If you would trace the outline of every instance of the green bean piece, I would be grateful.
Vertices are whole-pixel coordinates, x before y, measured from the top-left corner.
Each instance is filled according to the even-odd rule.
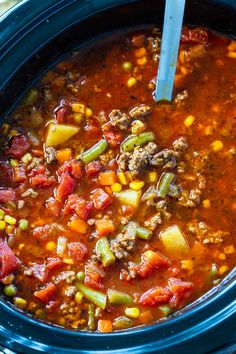
[[[33,88],[28,92],[28,93],[25,98],[23,102],[25,104],[31,104],[35,103],[38,98],[39,95],[38,90],[37,90]]]
[[[29,224],[28,220],[24,219],[21,219],[19,223],[19,226],[22,231],[24,231],[28,229],[29,225]]]
[[[125,152],[129,152],[133,151],[136,146],[141,146],[149,142],[154,141],[155,137],[153,133],[151,132],[144,132],[137,135],[132,135],[126,138],[121,145],[122,150]]]
[[[110,304],[115,305],[123,305],[132,303],[133,299],[131,296],[125,293],[112,289],[108,289],[108,299]]]
[[[10,285],[6,285],[3,290],[4,294],[9,297],[11,297],[15,296],[17,292],[17,288],[12,284]]]
[[[178,198],[180,193],[179,189],[176,185],[172,184],[170,184],[169,187],[168,192],[167,194],[172,197],[177,198]]]
[[[139,239],[148,240],[150,239],[152,235],[152,231],[140,226],[138,226],[137,229],[137,236]]]
[[[100,237],[96,244],[96,253],[100,254],[101,256],[101,260],[104,267],[106,267],[112,265],[115,261],[115,257],[110,248],[110,247],[109,243],[106,237]]]
[[[76,282],[75,285],[77,290],[78,290],[83,294],[85,298],[91,302],[104,310],[106,306],[106,302],[107,296],[103,293],[93,289],[80,282]]]
[[[96,325],[95,322],[95,308],[94,304],[89,304],[88,307],[88,326],[89,330],[95,330]]]
[[[105,151],[108,146],[107,140],[103,139],[101,140],[89,149],[80,155],[80,159],[85,163],[88,163],[96,159]]]
[[[155,187],[154,186],[150,186],[144,193],[142,196],[141,200],[142,202],[145,201],[151,200],[155,198],[156,196],[157,198],[157,191]]]
[[[158,194],[161,198],[165,198],[168,192],[170,184],[171,184],[175,177],[176,176],[172,173],[169,173],[167,172],[163,174],[162,175],[158,183],[158,188],[157,186]]]
[[[164,306],[160,306],[159,309],[164,316],[166,317],[171,314],[173,310],[172,309],[169,305],[162,305]]]
[[[113,328],[118,330],[119,329],[125,329],[131,327],[133,325],[133,321],[130,319],[124,316],[119,316],[121,317],[116,318],[113,323]]]

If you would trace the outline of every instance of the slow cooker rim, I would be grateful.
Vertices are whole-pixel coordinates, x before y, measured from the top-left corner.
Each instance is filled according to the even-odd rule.
[[[218,300],[224,295],[230,291],[230,289],[236,285],[235,275],[235,268],[229,275],[231,278],[231,283],[225,286],[227,287],[225,289],[222,285],[222,290],[218,293],[213,294],[213,297],[199,304],[193,309],[188,311],[180,316],[179,316],[167,321],[143,327],[138,327],[137,329],[133,329],[122,331],[118,331],[111,334],[102,334],[103,337],[124,335],[126,336],[135,333],[133,332],[143,333],[155,329],[158,325],[158,327],[163,326],[163,328],[167,325],[181,320],[195,314],[203,308],[213,303]],[[76,335],[81,334],[84,336],[92,336],[95,338],[102,336],[100,333],[91,333],[66,330],[58,327],[43,323],[32,318],[27,317],[22,313],[14,309],[14,307],[7,308],[7,304],[0,301],[0,308],[8,312],[14,316],[17,315],[22,320],[31,322],[35,325],[42,327],[48,330],[52,329],[58,331],[58,333],[68,334],[68,331],[72,335]],[[13,8],[9,10],[4,19],[10,19],[6,17],[12,15],[17,9]],[[22,0],[17,7],[23,6],[24,4],[28,4],[30,0]],[[117,1],[118,6],[128,1],[124,1],[126,0]],[[55,4],[55,0],[49,0],[51,4]],[[75,2],[75,0],[69,1],[67,2],[70,4]],[[230,281],[227,276],[224,280]],[[136,2],[136,0],[130,0],[129,2]],[[63,4],[63,0],[59,2]],[[101,12],[104,8],[100,10]]]

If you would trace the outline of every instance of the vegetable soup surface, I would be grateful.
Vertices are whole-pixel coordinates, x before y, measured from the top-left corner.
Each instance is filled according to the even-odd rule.
[[[236,182],[235,173],[236,151],[236,42],[202,28],[185,28],[182,33],[175,83],[173,102],[156,104],[153,97],[160,51],[161,33],[157,28],[110,37],[86,49],[80,50],[48,72],[35,87],[31,89],[21,104],[1,127],[0,182],[0,292],[15,306],[42,320],[70,329],[107,332],[148,324],[170,315],[201,296],[213,287],[217,286],[236,264],[235,214],[236,208]]]

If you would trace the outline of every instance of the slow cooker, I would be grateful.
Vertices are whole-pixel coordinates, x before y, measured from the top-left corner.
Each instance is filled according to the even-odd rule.
[[[97,38],[116,31],[124,31],[134,28],[147,27],[154,24],[161,25],[163,20],[164,6],[163,0],[23,0],[0,18],[0,116],[3,121],[28,89],[44,73],[67,53]],[[191,353],[236,353],[236,269],[234,269],[220,284],[195,302],[176,313],[170,318],[151,325],[107,334],[91,333],[68,330],[33,319],[30,315],[16,309],[9,303],[0,298],[0,352],[10,353],[5,348],[18,353],[105,353]],[[236,0],[187,0],[184,23],[195,25],[201,25],[220,32],[232,37],[236,35]]]

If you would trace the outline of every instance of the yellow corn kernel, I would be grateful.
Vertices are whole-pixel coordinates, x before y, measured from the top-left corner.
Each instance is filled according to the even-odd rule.
[[[140,316],[140,312],[139,308],[135,307],[131,308],[126,308],[125,311],[126,316],[133,318],[138,318]]]
[[[222,141],[218,140],[214,141],[211,145],[212,149],[214,152],[218,152],[222,150],[223,149],[223,145]]]
[[[145,47],[142,47],[135,50],[135,55],[137,58],[141,58],[145,56],[147,51],[146,51]]]
[[[14,136],[19,134],[19,132],[17,130],[13,129],[11,129],[8,135],[9,136]]]
[[[208,126],[206,126],[204,130],[204,135],[208,136],[211,135],[212,135],[213,131],[213,127],[210,125]]]
[[[236,41],[232,40],[230,44],[228,45],[227,49],[230,51],[236,51]]]
[[[184,125],[187,127],[190,127],[194,122],[195,121],[195,117],[191,115],[190,115],[186,117],[184,121]]]
[[[181,65],[180,70],[183,75],[187,75],[188,73],[188,69],[187,71],[186,67],[182,66]]]
[[[84,114],[85,112],[85,105],[80,103],[72,103],[71,106],[73,112],[75,113],[79,113]]]
[[[15,225],[16,223],[16,219],[13,217],[9,215],[5,215],[4,220],[7,224],[11,225]]]
[[[131,182],[133,179],[133,177],[130,171],[126,171],[128,172],[125,172],[125,175],[128,182]]]
[[[225,254],[224,253],[220,253],[218,257],[220,261],[221,260],[225,260],[226,258]]]
[[[157,172],[155,171],[151,171],[149,172],[148,173],[146,178],[146,182],[149,183],[156,183],[158,178]]]
[[[184,269],[189,270],[193,270],[193,261],[191,260],[182,260],[181,263],[181,268]]]
[[[10,164],[13,168],[14,167],[18,165],[19,165],[19,164],[18,160],[14,159],[10,159]]]
[[[42,319],[44,319],[46,316],[46,314],[44,310],[42,309],[37,309],[35,313],[36,316]]]
[[[209,199],[205,199],[205,201],[204,199],[202,203],[204,208],[210,208],[211,207],[211,203]]]
[[[142,181],[138,179],[135,180],[129,183],[129,187],[134,190],[137,191],[141,189],[144,185],[144,181]]]
[[[79,292],[76,292],[74,299],[76,303],[80,305],[81,303],[82,305],[83,299],[83,294],[82,293],[78,291]]]
[[[232,58],[236,59],[236,52],[230,52],[232,51],[228,52],[227,56],[230,58]]]
[[[235,253],[235,249],[233,245],[231,245],[224,248],[224,253],[227,254],[231,254]]]
[[[130,88],[134,86],[135,84],[136,86],[137,81],[134,77],[130,77],[132,78],[128,79],[127,84],[128,87]]]
[[[1,127],[1,129],[0,129],[3,134],[3,135],[7,135],[8,132],[10,128],[10,125],[6,123],[3,123]]]
[[[27,163],[31,162],[33,158],[31,154],[30,153],[26,153],[21,159],[21,160],[23,163]]]
[[[25,246],[25,244],[21,243],[20,245],[19,243],[18,249],[21,251]]]
[[[150,258],[148,259],[152,259],[155,253],[156,252],[151,251],[153,250],[149,250],[144,252],[145,257]]]
[[[179,60],[182,65],[185,61],[185,51],[183,50],[181,50],[179,54]]]
[[[220,267],[219,270],[219,274],[222,275],[228,271],[229,269],[230,268],[226,265],[224,265]]]
[[[6,222],[2,220],[0,222],[0,231],[1,231],[5,230],[6,226]]]
[[[74,260],[70,258],[64,258],[63,260],[63,264],[64,263],[68,265],[74,265]]]
[[[122,185],[119,183],[115,183],[111,185],[112,192],[120,192],[122,189]]]
[[[60,317],[57,322],[58,324],[59,325],[64,326],[66,321],[67,320],[63,317]]]
[[[119,180],[122,185],[127,185],[128,183],[124,172],[118,172],[118,174],[117,175]]]
[[[56,248],[56,243],[52,241],[48,241],[50,242],[47,242],[46,247],[47,251],[51,251],[50,252],[55,250]]]
[[[145,131],[145,125],[142,121],[138,120],[134,120],[132,123],[131,128],[132,133],[134,134],[138,134],[142,132],[144,129]]]
[[[85,115],[87,119],[88,118],[92,116],[93,114],[93,112],[90,108],[86,107],[85,111]]]
[[[22,309],[24,309],[26,307],[27,303],[28,302],[24,299],[20,297],[15,297],[14,300],[14,305]]]
[[[0,220],[2,220],[5,214],[5,213],[1,208],[0,210]]]
[[[147,62],[147,57],[145,56],[141,57],[143,58],[138,58],[137,60],[137,64],[141,66],[146,64]]]
[[[7,225],[5,230],[7,234],[12,234],[14,232],[15,228],[15,226],[11,225]]]

